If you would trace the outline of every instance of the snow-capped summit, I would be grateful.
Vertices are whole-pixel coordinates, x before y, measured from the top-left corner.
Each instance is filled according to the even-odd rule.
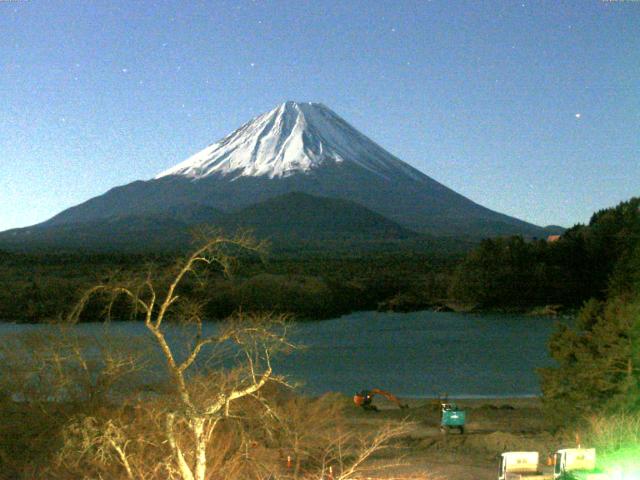
[[[386,176],[391,171],[400,169],[409,176],[415,176],[415,170],[395,157],[350,125],[333,111],[320,103],[301,103],[289,101],[251,120],[234,132],[175,166],[157,175],[155,179],[173,175],[184,176],[195,180],[216,174],[224,176],[230,175],[232,179],[245,176],[276,178],[287,177],[296,173],[307,172],[320,166],[333,163],[352,162],[378,175]]]

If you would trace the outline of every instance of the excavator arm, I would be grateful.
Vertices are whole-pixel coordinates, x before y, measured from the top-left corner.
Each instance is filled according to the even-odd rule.
[[[353,400],[356,405],[368,410],[373,410],[377,412],[378,408],[371,404],[373,396],[377,394],[385,397],[386,399],[399,406],[401,409],[408,408],[408,405],[402,404],[396,396],[389,392],[379,389],[375,388],[370,390],[363,390],[359,392],[354,395]]]
[[[399,399],[396,396],[389,392],[379,389],[375,388],[371,390],[372,395],[373,394],[378,394],[383,396],[389,400],[390,401],[396,404],[402,409],[408,408],[408,405],[401,403]]]

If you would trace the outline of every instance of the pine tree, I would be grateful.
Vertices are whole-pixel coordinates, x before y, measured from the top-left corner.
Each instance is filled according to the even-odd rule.
[[[560,425],[570,424],[590,415],[610,411],[640,411],[640,295],[631,300],[624,296],[616,297],[606,302],[591,300],[584,305],[574,326],[561,325],[551,338],[549,346],[553,358],[558,366],[540,369],[544,403],[551,419]]]

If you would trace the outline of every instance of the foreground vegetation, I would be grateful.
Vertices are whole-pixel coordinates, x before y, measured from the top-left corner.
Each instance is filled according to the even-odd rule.
[[[629,413],[619,413],[615,414],[593,416],[588,419],[578,435],[584,444],[597,449],[599,456],[599,463],[601,467],[610,471],[624,471],[640,473],[640,415]]]
[[[0,401],[0,478],[23,479],[107,478],[112,479],[182,479],[186,478],[235,479],[320,479],[331,468],[335,478],[353,478],[357,472],[373,472],[362,465],[373,453],[395,448],[391,441],[406,431],[404,424],[397,422],[382,425],[380,429],[364,433],[347,427],[344,417],[349,406],[343,397],[328,395],[315,399],[297,397],[293,391],[269,382],[258,393],[232,401],[216,420],[208,420],[203,427],[205,437],[204,450],[196,448],[192,426],[187,419],[194,413],[181,408],[181,401],[170,381],[151,385],[135,383],[147,370],[116,371],[91,365],[91,371],[98,374],[94,382],[86,383],[86,377],[68,363],[58,377],[48,376],[56,382],[40,390],[31,385],[28,391],[28,401],[13,402],[6,394]],[[230,392],[238,380],[238,371],[224,375],[220,372],[197,375],[186,383],[198,405],[217,400],[221,392]],[[73,385],[73,396],[65,401],[51,401],[48,394],[69,394],[64,385]],[[42,355],[50,358],[66,351],[57,342]],[[89,351],[98,339],[76,338]],[[198,473],[198,457],[204,457],[206,477]],[[42,339],[23,339],[42,346]],[[175,422],[169,431],[167,421],[170,417]],[[103,382],[111,384],[104,389]]]
[[[83,294],[62,326],[6,337],[0,348],[0,456],[2,474],[15,478],[102,478],[202,480],[206,479],[323,478],[328,470],[333,478],[347,480],[360,474],[364,461],[405,430],[404,424],[385,427],[369,436],[343,429],[338,405],[329,398],[301,401],[287,392],[286,380],[272,372],[271,357],[294,347],[287,340],[287,324],[283,316],[236,314],[226,319],[212,335],[202,334],[202,305],[192,284],[204,285],[212,267],[227,273],[234,261],[233,251],[260,251],[262,246],[246,236],[229,239],[217,237],[208,240],[171,270],[146,268],[121,278],[111,278],[93,286]],[[141,317],[148,335],[137,339],[115,337],[106,331],[99,335],[83,336],[73,327],[94,298],[99,296],[108,307],[128,308]]]

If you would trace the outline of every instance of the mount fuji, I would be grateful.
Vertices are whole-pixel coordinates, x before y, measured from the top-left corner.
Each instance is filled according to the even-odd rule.
[[[40,225],[0,233],[0,241],[33,235],[55,239],[57,231],[82,230],[83,226],[125,223],[127,218],[160,218],[186,223],[185,218],[243,226],[242,211],[268,200],[287,195],[288,208],[281,214],[291,216],[296,209],[295,199],[300,200],[299,209],[305,209],[306,217],[313,217],[314,201],[322,203],[326,215],[328,199],[341,200],[330,204],[338,210],[345,209],[346,202],[357,204],[348,209],[352,217],[359,208],[368,219],[378,218],[396,226],[398,231],[471,238],[517,234],[542,237],[548,232],[543,228],[483,207],[439,183],[396,157],[357,130],[329,108],[319,103],[301,103],[289,101],[251,120],[234,132],[178,164],[145,181],[138,181],[116,188],[62,212]],[[270,207],[269,215],[279,215]]]
[[[283,178],[299,174],[308,174],[323,167],[350,163],[360,167],[379,177],[402,173],[408,177],[418,179],[419,173],[383,149],[358,131],[331,110],[319,103],[298,103],[290,101],[280,105],[273,110],[257,117],[220,141],[199,152],[181,163],[157,175],[155,179],[176,175],[197,180],[218,174],[234,180],[241,177],[252,177]]]

